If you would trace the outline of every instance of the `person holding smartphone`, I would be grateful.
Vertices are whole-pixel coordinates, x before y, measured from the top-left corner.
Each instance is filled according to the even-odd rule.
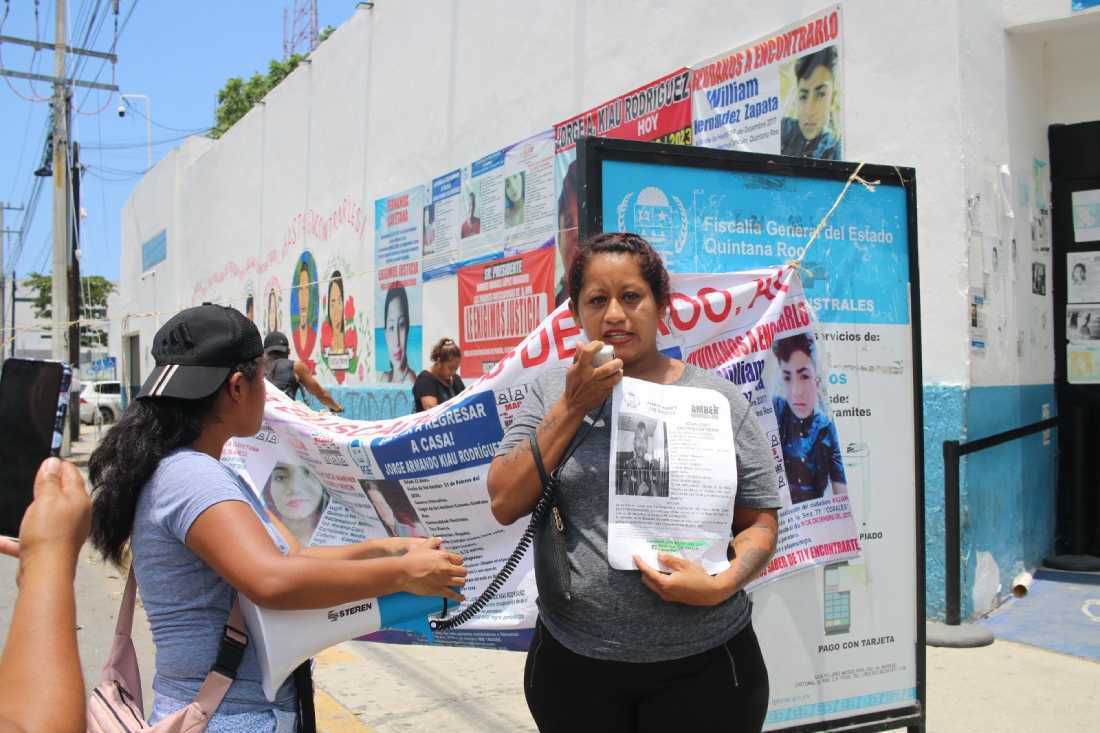
[[[85,694],[77,643],[74,580],[79,554],[89,531],[90,503],[82,476],[74,465],[52,456],[40,465],[34,483],[34,499],[23,516],[18,539],[0,536],[0,553],[19,559],[18,592],[0,663],[0,729],[33,731],[84,730],[85,721]],[[48,660],[49,685],[42,685],[43,660]]]

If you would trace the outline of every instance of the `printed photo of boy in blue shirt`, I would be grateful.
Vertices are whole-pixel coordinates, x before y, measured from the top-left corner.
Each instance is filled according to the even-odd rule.
[[[818,374],[815,342],[810,334],[800,334],[775,341],[773,347],[781,376],[784,396],[772,397],[781,442],[792,505],[822,497],[831,484],[833,495],[847,494],[847,486],[837,431],[820,397],[820,378]]]

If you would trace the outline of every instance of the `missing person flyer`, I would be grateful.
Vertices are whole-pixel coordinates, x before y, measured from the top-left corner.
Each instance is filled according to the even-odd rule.
[[[635,570],[634,554],[653,567],[659,567],[658,554],[664,552],[701,564],[710,574],[728,569],[727,551],[731,537],[732,515],[737,486],[734,442],[728,398],[713,390],[658,384],[627,377],[616,387],[613,396],[609,481],[608,558],[612,569]]]

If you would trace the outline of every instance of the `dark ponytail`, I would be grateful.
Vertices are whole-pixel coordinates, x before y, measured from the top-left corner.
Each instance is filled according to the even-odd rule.
[[[171,451],[193,444],[201,435],[205,423],[225,383],[211,395],[197,400],[166,398],[149,398],[133,401],[89,458],[89,471],[93,499],[90,537],[93,545],[106,559],[120,567],[131,535],[140,492],[159,464]],[[240,372],[251,382],[259,372],[260,359],[237,366],[230,374]]]

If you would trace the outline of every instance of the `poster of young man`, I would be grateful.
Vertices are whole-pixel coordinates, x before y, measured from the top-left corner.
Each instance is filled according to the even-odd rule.
[[[422,337],[421,332],[421,288],[420,265],[424,187],[418,186],[395,195],[377,200],[375,206],[375,255],[374,259],[375,281],[375,381],[390,384],[413,384],[421,368]]]
[[[841,39],[842,17],[840,6],[835,5],[746,45],[696,64],[692,71],[693,135],[697,146],[827,159],[843,159],[842,43]]]
[[[544,247],[513,256],[461,268],[458,274],[459,342],[462,353],[460,373],[464,378],[477,377],[486,373],[537,327],[553,308],[552,299],[554,252],[553,247]]]

